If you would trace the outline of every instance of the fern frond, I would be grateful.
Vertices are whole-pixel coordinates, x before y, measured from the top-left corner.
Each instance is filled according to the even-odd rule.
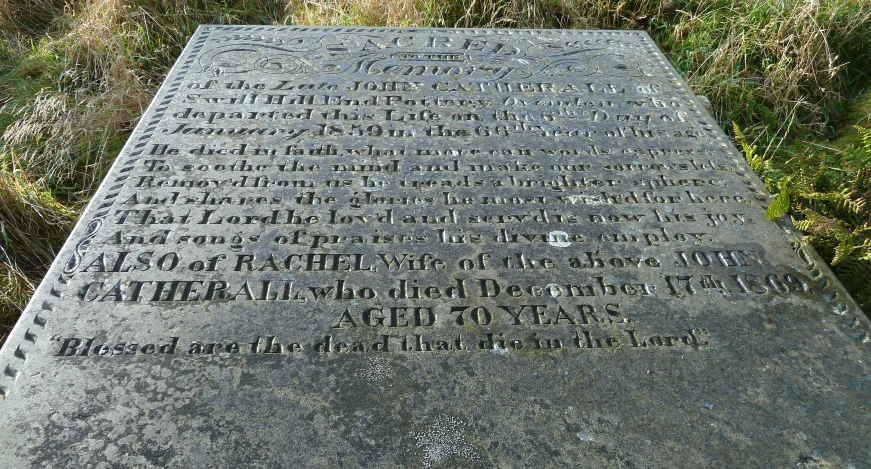
[[[810,235],[806,235],[802,238],[802,242],[809,245],[816,245],[821,241],[820,237],[815,235],[809,234]]]
[[[853,126],[859,132],[862,144],[862,148],[866,154],[871,154],[871,127],[866,128],[859,126]]]
[[[789,211],[791,203],[789,193],[789,178],[785,178],[781,180],[779,187],[779,191],[775,199],[768,207],[766,211],[766,218],[770,220],[784,215]]]
[[[835,254],[832,260],[831,264],[832,266],[836,265],[846,259],[852,254],[854,247],[852,241],[852,237],[845,236],[835,248]]]
[[[819,201],[828,203],[832,209],[853,214],[860,215],[864,213],[866,202],[863,198],[859,197],[855,198],[856,192],[850,188],[845,188],[840,191],[824,192],[811,192],[803,195],[805,199]]]
[[[799,230],[805,232],[810,231],[814,223],[813,221],[808,219],[802,220],[793,220],[795,227]]]
[[[733,122],[733,127],[736,139],[740,144],[745,157],[754,172],[761,175],[764,171],[765,167],[765,162],[762,157],[758,155],[756,151],[757,147],[749,144],[740,129],[737,123]]]

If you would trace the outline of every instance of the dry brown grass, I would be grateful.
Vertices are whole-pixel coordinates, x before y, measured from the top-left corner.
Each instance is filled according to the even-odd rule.
[[[125,0],[89,0],[82,5],[80,11],[74,14],[69,31],[58,39],[47,44],[47,48],[64,52],[60,56],[64,73],[63,79],[69,80],[75,88],[92,89],[95,85],[107,90],[115,83],[126,83],[131,76],[129,59],[125,51],[125,40],[121,28],[127,6]]]
[[[51,92],[42,92],[36,95],[32,101],[20,106],[11,106],[6,110],[14,119],[3,134],[5,146],[4,170],[26,174],[50,184],[57,195],[66,199],[73,205],[82,205],[86,197],[93,193],[112,161],[113,155],[110,146],[131,129],[147,102],[148,97],[141,93],[124,94],[120,89],[94,96],[58,94]]]
[[[7,172],[0,172],[0,336],[5,335],[14,323],[14,319],[22,310],[33,291],[37,279],[41,278],[46,266],[53,261],[57,249],[63,242],[76,219],[76,213],[54,199],[43,184],[31,182]]]
[[[328,25],[383,25],[403,27],[423,26],[430,24],[430,19],[417,3],[406,1],[398,1],[388,2],[372,0],[289,0],[284,8],[285,16],[281,22],[287,24]]]
[[[285,24],[324,25],[373,25],[437,27],[526,28],[618,28],[633,24],[635,15],[659,13],[664,4],[647,0],[633,1],[505,0],[401,0],[390,2],[371,0],[289,0],[286,5],[286,15],[281,22]]]
[[[0,35],[14,36],[18,34],[35,35],[42,33],[45,29],[63,15],[66,2],[62,0],[0,0]]]
[[[29,99],[6,105],[3,110],[12,121],[1,136],[5,157],[2,161],[4,170],[28,174],[35,179],[48,182],[56,193],[66,198],[74,205],[83,205],[82,200],[94,191],[114,158],[118,143],[132,128],[151,98],[151,93],[140,85],[125,49],[125,40],[119,32],[123,25],[125,6],[121,0],[95,0],[85,4],[71,22],[71,27],[64,35],[45,43],[43,47],[57,57],[55,67],[60,70],[54,88],[43,88]]]
[[[749,2],[736,5],[729,16],[737,19],[717,32],[722,37],[715,50],[689,58],[688,82],[700,93],[709,96],[723,120],[739,120],[738,113],[751,117],[742,120],[762,124],[757,130],[769,133],[767,140],[777,146],[795,125],[806,131],[822,132],[827,124],[826,113],[842,98],[839,73],[845,65],[830,45],[828,39],[829,29],[837,26],[836,16],[840,13],[836,8],[822,8],[817,0],[781,3],[780,8],[770,4]],[[710,28],[714,18],[723,16],[723,12],[701,10],[693,13],[688,13],[684,28],[678,29],[673,41],[682,41],[697,28]],[[871,21],[870,10],[856,20]]]
[[[4,342],[5,338],[16,322],[28,300],[35,290],[35,286],[29,276],[7,263],[0,263],[0,345]]]
[[[28,181],[9,173],[0,173],[0,234],[4,246],[13,246],[17,249],[27,252],[29,256],[17,256],[15,252],[0,245],[0,253],[7,261],[11,259],[16,269],[27,275],[32,275],[39,272],[54,259],[57,246],[64,241],[76,218],[76,213],[53,198],[44,184]]]

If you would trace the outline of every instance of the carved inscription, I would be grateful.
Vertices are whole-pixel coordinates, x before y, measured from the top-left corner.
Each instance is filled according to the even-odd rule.
[[[65,297],[79,305],[170,305],[181,320],[212,308],[269,310],[274,324],[250,336],[186,337],[176,334],[136,337],[79,333],[53,337],[56,357],[204,356],[507,351],[566,353],[622,348],[650,352],[717,346],[718,332],[687,320],[683,326],[659,324],[663,317],[694,317],[698,312],[676,300],[690,298],[740,302],[819,294],[806,274],[772,261],[751,233],[764,216],[758,192],[748,189],[742,166],[727,153],[716,131],[686,91],[659,79],[649,44],[641,37],[567,39],[533,36],[459,36],[435,31],[409,36],[397,33],[324,35],[309,31],[292,37],[215,35],[182,81],[87,250],[67,268],[74,273]],[[317,327],[298,327],[299,317],[323,316]]]
[[[632,31],[430,29],[204,25],[197,29],[0,352],[0,420],[9,435],[0,452],[0,467],[70,466],[75,467],[708,467],[868,466],[869,323],[824,265],[789,226],[764,219],[770,194],[645,33]]]

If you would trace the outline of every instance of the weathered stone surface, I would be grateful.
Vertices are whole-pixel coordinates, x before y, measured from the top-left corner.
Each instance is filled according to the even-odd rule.
[[[362,29],[275,27],[201,27],[181,57],[1,352],[0,467],[866,467],[871,465],[869,322],[815,254],[799,243],[795,231],[764,219],[768,194],[721,131],[644,32]]]

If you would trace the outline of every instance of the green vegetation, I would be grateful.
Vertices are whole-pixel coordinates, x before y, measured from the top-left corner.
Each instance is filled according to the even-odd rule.
[[[0,0],[0,336],[12,325],[47,266],[190,35],[199,24],[310,24],[462,27],[646,29],[697,92],[708,97],[721,124],[743,130],[742,142],[756,151],[756,167],[772,191],[780,194],[769,214],[789,212],[867,310],[871,300],[867,279],[871,262],[868,168],[871,164],[871,103],[868,92],[871,57],[871,0],[765,0],[753,3],[734,0],[526,0],[319,0],[139,0]]]
[[[813,245],[829,262],[834,271],[867,313],[871,308],[871,261],[871,156],[871,96],[868,92],[864,97],[856,100],[855,111],[849,120],[857,124],[840,130],[839,137],[825,143],[805,142],[801,145],[794,144],[775,153],[769,159],[759,155],[755,147],[748,144],[736,125],[734,131],[752,168],[761,176],[767,187],[776,197],[767,209],[769,219],[791,214],[795,226],[805,233],[804,241]]]

